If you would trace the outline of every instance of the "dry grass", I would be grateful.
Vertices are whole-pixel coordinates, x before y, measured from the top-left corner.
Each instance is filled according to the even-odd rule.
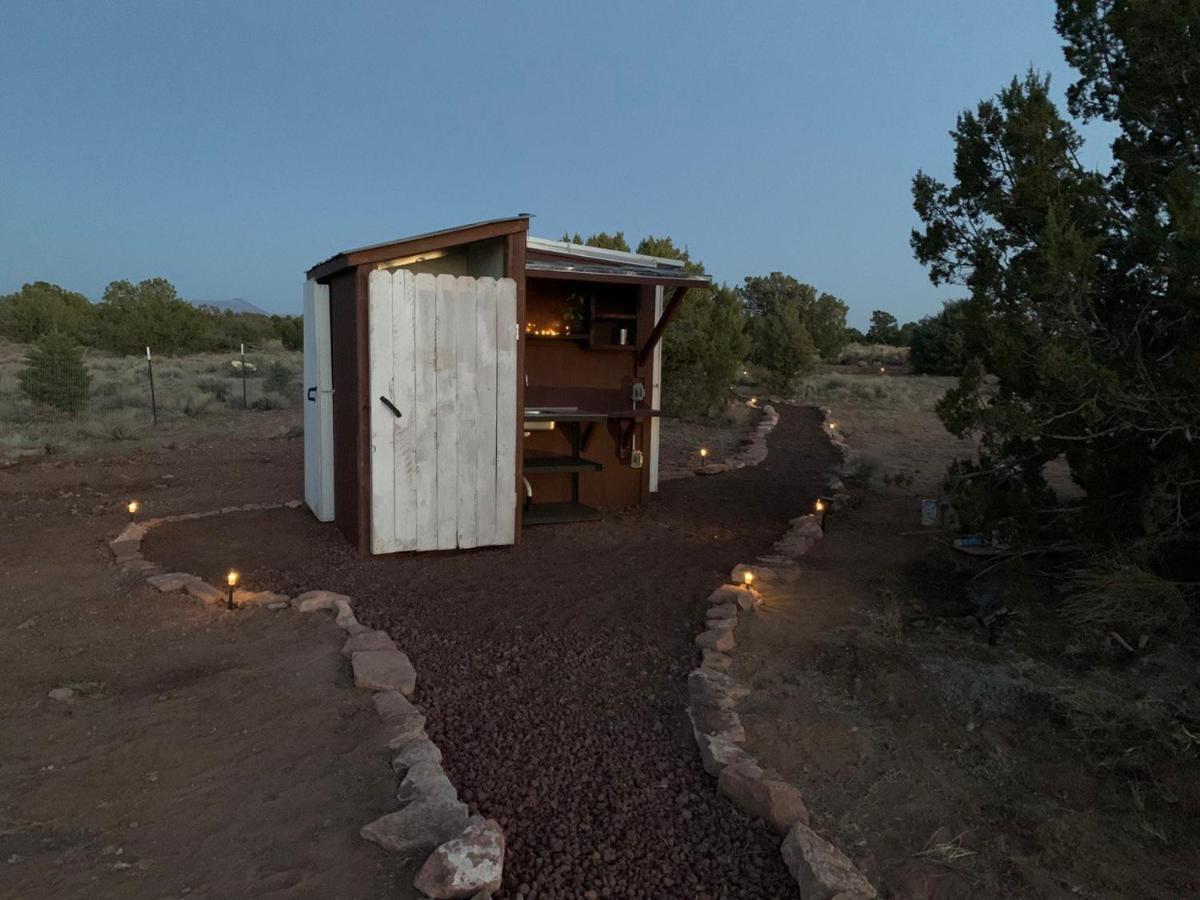
[[[1136,637],[1151,634],[1181,624],[1188,616],[1188,603],[1179,587],[1140,567],[1132,564],[1104,562],[1074,573],[1069,582],[1069,592],[1060,609],[1067,619],[1076,624],[1104,629],[1127,629]]]
[[[34,405],[19,391],[18,373],[24,368],[26,346],[0,341],[0,459],[36,453],[81,453],[115,443],[144,440],[156,435],[182,436],[233,423],[237,417],[267,410],[299,408],[302,353],[284,350],[277,342],[247,356],[246,399],[247,412],[243,412],[243,385],[237,353],[211,353],[154,359],[154,382],[159,426],[153,426],[149,378],[145,359],[86,350],[84,360],[91,379],[85,409],[72,415],[52,408]]]
[[[878,344],[870,344],[850,343],[840,351],[837,362],[842,365],[873,366],[902,366],[907,365],[910,349],[906,347]]]

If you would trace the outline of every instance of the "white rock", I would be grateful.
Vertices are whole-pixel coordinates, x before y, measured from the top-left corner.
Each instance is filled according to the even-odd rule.
[[[505,849],[504,834],[497,822],[473,815],[464,831],[437,848],[420,869],[414,879],[414,886],[426,895],[437,900],[466,900],[481,892],[487,894],[498,890],[501,884]]]
[[[67,702],[72,700],[76,697],[76,693],[72,688],[66,687],[60,687],[48,691],[48,697],[53,700],[60,702]]]
[[[314,590],[302,594],[293,599],[292,603],[302,612],[306,613],[323,610],[332,610],[336,608],[338,599],[349,602],[350,597],[325,590]]]
[[[457,802],[431,800],[427,802],[410,804],[397,812],[385,815],[361,828],[360,833],[364,838],[406,858],[419,858],[459,833],[467,825],[467,805]]]
[[[870,883],[838,849],[815,833],[802,821],[791,826],[781,845],[781,853],[788,868],[800,888],[801,895],[807,900],[873,900],[879,895]]]
[[[696,730],[694,734],[705,771],[714,777],[718,777],[723,769],[728,766],[746,762],[753,762],[753,758],[734,742],[721,735],[710,735]]]
[[[443,758],[439,747],[426,737],[403,744],[392,757],[392,769],[398,773],[407,773],[408,769],[418,763],[429,762],[440,764]]]
[[[403,804],[436,800],[453,802],[458,800],[457,791],[440,765],[431,761],[414,763],[408,769],[397,790],[396,799]]]
[[[733,635],[732,630],[717,630],[711,629],[703,632],[695,637],[695,644],[701,648],[725,652],[731,651],[736,645]]]
[[[369,650],[398,650],[397,646],[386,632],[368,629],[347,639],[342,648],[341,652],[344,657],[351,658],[354,652]]]
[[[808,811],[798,790],[768,770],[764,770],[752,762],[743,762],[729,765],[721,770],[718,780],[718,789],[747,813],[767,822],[780,832],[785,832],[798,822],[808,823],[809,817]],[[806,900],[810,895],[802,892]]]
[[[397,691],[410,698],[415,689],[416,673],[408,657],[398,650],[367,650],[354,652],[351,658],[356,687],[379,691]]]
[[[189,584],[200,580],[197,576],[191,574],[175,572],[150,576],[145,580],[162,592],[174,592],[182,590]]]
[[[714,650],[704,649],[702,652],[702,667],[714,671],[725,673],[729,671],[732,666],[732,658],[728,655]]]
[[[723,618],[732,618],[736,619],[738,612],[738,608],[736,604],[727,602],[710,607],[707,614],[708,619]]]
[[[374,694],[372,699],[380,719],[385,722],[393,719],[407,717],[413,715],[420,714],[420,708],[411,703],[404,695],[397,691],[381,691]]]
[[[185,583],[184,588],[189,594],[203,602],[213,604],[227,602],[227,595],[217,588],[199,579]]]

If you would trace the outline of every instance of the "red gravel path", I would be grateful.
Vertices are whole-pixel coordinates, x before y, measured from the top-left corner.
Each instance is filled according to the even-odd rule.
[[[248,587],[264,586],[294,594],[317,586],[350,594],[362,622],[389,630],[419,670],[418,700],[429,712],[428,732],[445,752],[445,768],[467,803],[504,826],[509,846],[501,897],[780,898],[797,894],[778,854],[779,836],[731,806],[701,767],[684,712],[687,673],[696,663],[692,639],[702,623],[702,600],[735,565],[767,550],[791,518],[807,510],[834,458],[813,409],[784,409],[764,465],[715,477],[669,483],[647,507],[596,523],[528,529],[517,548],[363,560],[332,529],[295,510],[249,513],[183,523],[153,531],[143,547],[149,559],[217,580],[233,561],[246,574]]]

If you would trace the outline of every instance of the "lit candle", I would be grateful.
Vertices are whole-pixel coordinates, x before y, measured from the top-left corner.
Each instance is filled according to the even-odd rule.
[[[233,596],[234,592],[234,588],[239,579],[239,573],[235,570],[230,569],[226,577],[228,592],[228,599],[227,608],[234,611],[235,607]]]

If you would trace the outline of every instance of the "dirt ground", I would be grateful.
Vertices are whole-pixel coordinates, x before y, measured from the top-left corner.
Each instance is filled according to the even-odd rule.
[[[105,543],[125,524],[124,502],[137,496],[151,516],[211,507],[221,503],[287,500],[298,492],[300,443],[244,434],[234,439],[146,451],[125,458],[26,463],[0,472],[0,567],[6,574],[0,609],[0,720],[0,896],[13,898],[188,897],[360,898],[407,895],[409,882],[374,848],[357,837],[358,826],[387,808],[393,777],[377,751],[376,718],[368,697],[353,690],[340,653],[341,630],[321,618],[263,611],[222,614],[177,596],[163,595],[112,567]],[[83,696],[67,704],[50,700],[48,691],[74,685]],[[264,420],[264,435],[278,429]]]
[[[260,431],[109,458],[27,462],[0,472],[0,560],[9,576],[0,629],[0,651],[10,663],[0,693],[5,726],[0,737],[0,896],[403,897],[409,879],[386,854],[357,837],[359,825],[388,809],[393,777],[376,751],[368,698],[349,690],[333,624],[287,613],[215,613],[119,576],[103,545],[124,523],[123,503],[137,496],[147,516],[288,498],[301,492],[301,441],[280,439],[279,423],[264,420]],[[157,528],[142,546],[149,558],[217,580],[231,564],[242,569],[246,588],[268,587],[292,593],[319,586],[353,594],[363,620],[389,629],[413,656],[431,735],[444,748],[448,772],[472,807],[501,819],[510,839],[503,896],[578,897],[590,888],[605,897],[785,897],[796,891],[778,856],[778,836],[725,802],[700,766],[682,707],[705,597],[735,563],[760,553],[807,502],[832,457],[811,410],[785,414],[766,466],[717,479],[691,479],[668,486],[649,507],[594,523],[529,530],[517,549],[364,561],[327,525],[317,525],[303,509],[246,513]],[[67,705],[47,699],[47,691],[68,684],[86,696]]]
[[[832,457],[813,410],[788,410],[771,437],[771,454],[764,465],[723,476],[670,482],[647,507],[592,523],[527,529],[517,548],[363,560],[335,530],[298,511],[273,511],[189,522],[153,531],[144,544],[148,557],[212,578],[236,563],[250,586],[269,585],[290,593],[316,585],[352,595],[361,621],[388,630],[410,654],[419,674],[416,700],[427,709],[429,732],[442,748],[448,773],[471,807],[500,820],[509,842],[501,897],[578,898],[590,890],[603,897],[782,898],[797,891],[778,854],[779,837],[726,802],[701,766],[684,712],[687,672],[696,664],[693,638],[701,626],[705,598],[737,562],[754,558],[785,529],[787,520],[808,506]]]
[[[867,457],[869,480],[855,484],[858,505],[831,520],[827,536],[806,558],[804,578],[796,591],[766,591],[766,606],[739,631],[734,673],[754,689],[740,707],[754,753],[801,786],[818,828],[850,854],[889,898],[1200,897],[1199,768],[1195,743],[1200,650],[1194,630],[1172,641],[1161,635],[1136,656],[1071,626],[1055,613],[1053,582],[1029,567],[1000,577],[1013,615],[995,646],[989,646],[965,593],[982,564],[957,555],[919,522],[919,499],[935,496],[948,458],[971,449],[942,432],[927,403],[897,407],[825,397],[852,447]],[[897,395],[936,395],[936,382],[917,380],[914,385],[895,385]]]

